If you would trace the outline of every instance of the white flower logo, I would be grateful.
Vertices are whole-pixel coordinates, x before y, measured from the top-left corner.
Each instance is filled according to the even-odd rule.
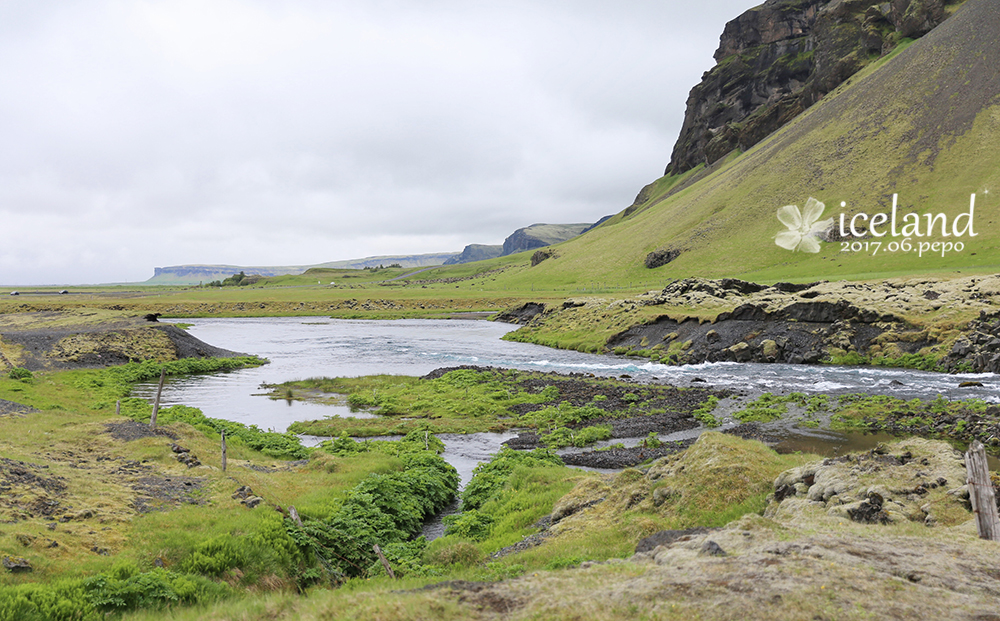
[[[810,196],[806,202],[804,216],[797,205],[787,205],[777,210],[777,217],[789,230],[779,232],[774,238],[777,245],[783,248],[794,251],[798,250],[809,253],[818,253],[821,245],[815,235],[823,231],[833,224],[833,218],[817,221],[825,209],[825,205]]]

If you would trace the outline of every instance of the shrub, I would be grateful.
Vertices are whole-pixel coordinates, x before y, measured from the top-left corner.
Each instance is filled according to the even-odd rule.
[[[23,380],[32,379],[33,375],[31,371],[25,368],[19,367],[14,367],[9,371],[8,376],[10,379],[17,380]]]
[[[417,430],[398,442],[374,442],[358,443],[343,437],[326,445],[326,450],[346,452],[378,451],[398,455],[402,463],[402,471],[370,474],[346,494],[345,498],[332,506],[327,519],[306,521],[301,527],[286,520],[288,531],[302,550],[316,558],[334,579],[344,576],[359,576],[371,571],[376,558],[373,548],[376,543],[385,551],[390,550],[409,573],[417,572],[422,549],[393,545],[406,543],[419,533],[425,520],[443,509],[453,500],[459,484],[458,472],[435,452],[444,447],[437,438]]]
[[[424,554],[424,561],[429,564],[442,565],[456,565],[464,567],[475,565],[483,560],[484,555],[478,546],[467,541],[460,541],[437,546],[432,545],[439,541],[446,541],[442,539],[434,541]]]
[[[564,465],[563,460],[549,449],[538,449],[528,452],[519,452],[504,446],[489,462],[481,463],[474,468],[472,480],[467,484],[462,494],[463,510],[470,510],[479,508],[500,491],[513,471],[517,466]]]

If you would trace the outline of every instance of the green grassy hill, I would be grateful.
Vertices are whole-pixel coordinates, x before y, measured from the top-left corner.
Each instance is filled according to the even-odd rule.
[[[755,281],[878,278],[898,275],[993,271],[1000,268],[1000,165],[996,162],[995,145],[1000,144],[1000,81],[995,79],[1000,53],[993,36],[1000,28],[1000,6],[991,0],[970,0],[950,19],[919,41],[902,44],[895,52],[856,75],[810,109],[746,153],[733,154],[713,171],[693,170],[682,178],[663,177],[644,192],[644,200],[585,235],[556,247],[556,256],[533,267],[507,271],[501,279],[512,285],[539,283],[558,285],[617,282],[653,282],[694,275],[709,277],[737,277]],[[976,195],[973,237],[942,237],[937,227],[935,236],[909,238],[914,251],[886,252],[889,241],[903,242],[903,236],[852,240],[868,251],[843,251],[841,242],[825,241],[818,253],[791,252],[776,245],[773,236],[786,229],[775,215],[784,204],[803,207],[810,196],[827,204],[822,219],[846,213],[848,226],[853,213],[891,213],[893,194],[898,194],[899,233],[904,213],[945,214],[951,231],[954,217],[969,211],[971,193]],[[668,264],[651,270],[643,264],[650,252],[662,249],[680,249],[680,256]],[[918,254],[921,242],[963,242],[962,252]]]

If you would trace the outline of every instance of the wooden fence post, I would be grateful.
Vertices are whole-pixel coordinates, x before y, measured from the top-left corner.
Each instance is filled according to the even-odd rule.
[[[223,429],[221,433],[221,468],[224,473],[227,468],[227,446],[226,441],[225,430]]]
[[[116,401],[116,411],[115,413],[116,417],[120,417],[121,413],[121,403],[120,399]]]
[[[161,373],[157,392],[153,407],[150,423],[150,428],[155,430],[157,422],[157,417],[160,404],[161,396],[165,378],[165,367],[161,368]]]
[[[383,566],[392,580],[396,578],[392,569],[380,548],[376,543],[374,546],[374,551],[378,556]]]
[[[967,471],[967,481],[972,509],[976,517],[979,538],[996,541],[1000,541],[1000,517],[997,510],[995,496],[988,468],[984,446],[979,440],[974,440],[965,455]]]
[[[303,527],[303,523],[295,507],[290,505],[288,511],[290,516],[293,520],[299,527]]]

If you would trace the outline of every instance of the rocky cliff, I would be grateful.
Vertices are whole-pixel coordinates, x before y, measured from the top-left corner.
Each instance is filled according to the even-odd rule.
[[[502,256],[513,254],[546,246],[562,242],[577,236],[591,227],[591,223],[579,223],[575,224],[536,224],[526,227],[517,230],[504,241]]]
[[[682,129],[665,174],[680,174],[701,164],[712,164],[734,150],[746,150],[792,119],[868,64],[895,48],[902,40],[921,37],[944,21],[965,0],[893,0],[876,4],[869,0],[768,0],[726,24],[715,58],[717,63],[690,92]]]
[[[503,252],[503,245],[498,245],[471,244],[466,246],[460,254],[445,261],[443,265],[460,264],[495,258],[501,256]]]

